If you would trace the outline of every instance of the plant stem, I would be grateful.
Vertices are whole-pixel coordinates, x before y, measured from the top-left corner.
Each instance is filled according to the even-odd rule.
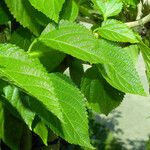
[[[29,47],[27,52],[30,53],[31,50],[33,46],[38,40],[37,39],[33,39],[35,40],[31,43],[30,47]]]
[[[146,24],[146,23],[150,22],[150,14],[149,14],[143,18],[136,21],[124,23],[129,27],[134,27]]]
[[[142,12],[143,6],[142,2],[140,1],[138,5],[137,6],[138,10],[136,20],[140,20],[143,14]]]

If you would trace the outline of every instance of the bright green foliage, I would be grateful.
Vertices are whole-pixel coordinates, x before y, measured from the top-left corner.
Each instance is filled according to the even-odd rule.
[[[51,115],[50,114],[51,120],[51,122],[46,122],[48,121],[43,118],[43,120],[47,125],[49,127],[58,135],[66,140],[71,143],[80,145],[84,147],[91,148],[93,147],[90,144],[88,132],[88,124],[87,115],[85,107],[85,100],[82,94],[81,93],[74,85],[69,79],[69,78],[60,74],[55,74],[51,73],[49,76],[55,87],[55,93],[59,100],[60,106],[62,108],[63,118],[63,122],[60,122],[55,116]],[[29,105],[33,105],[32,102],[33,101],[28,101]],[[30,109],[34,109],[33,107]]]
[[[39,35],[39,33],[41,32],[41,28],[42,29],[37,20],[38,20],[38,16],[41,20],[42,21],[45,16],[43,16],[34,9],[27,0],[5,0],[6,3],[9,9],[18,22],[19,22],[25,27],[29,28],[35,35]]]
[[[70,21],[75,21],[75,20],[77,17],[79,12],[79,8],[75,0],[67,0],[64,5],[64,9],[62,11],[61,15],[62,17],[61,18],[66,20],[66,19]]]
[[[29,52],[28,50],[30,56],[33,57],[37,58],[38,57],[43,65],[44,65],[49,72],[53,71],[64,59],[66,55],[65,54],[55,50],[55,49],[50,48],[46,46],[40,42],[36,42],[36,38],[34,42],[33,40],[33,45],[30,47]],[[43,31],[41,34],[42,35],[44,35],[49,32],[53,29],[55,29],[55,26],[53,24],[49,24]],[[37,43],[34,43],[35,42]]]
[[[121,47],[114,46],[106,41],[102,40],[98,40],[94,38],[90,32],[86,29],[76,24],[65,21],[62,21],[59,27],[59,29],[54,29],[49,32],[46,34],[40,36],[39,41],[48,46],[52,48],[57,49],[61,51],[88,62],[93,63],[99,64],[100,63],[104,64],[105,67],[114,67],[110,69],[107,70],[109,70],[107,79],[111,85],[124,92],[131,93],[141,94],[141,95],[145,94],[138,75],[133,64],[132,60],[127,53],[120,48]],[[124,84],[121,83],[123,82]]]
[[[51,123],[50,125],[48,124],[53,131],[58,135],[62,137],[68,141],[68,142],[80,145],[84,147],[91,148],[93,147],[90,144],[88,130],[88,125],[87,114],[85,108],[85,99],[81,93],[67,77],[63,76],[60,74],[50,74],[50,78],[53,82],[54,87],[56,96],[58,96],[59,102],[62,109],[63,116],[64,122],[60,122],[54,118],[51,118]]]
[[[32,99],[28,100],[31,107],[36,112],[44,119],[46,124],[52,128],[57,134],[63,137],[67,140],[72,143],[81,145],[87,147],[91,147],[88,137],[88,123],[87,118],[84,101],[84,98],[78,90],[78,89],[71,85],[63,81],[59,76],[52,74],[48,75],[44,69],[37,60],[31,59],[27,54],[17,47],[10,44],[1,44],[0,59],[1,57],[0,66],[1,64],[0,72],[1,76],[6,78],[14,84],[18,86],[37,99],[37,100]],[[54,116],[49,112],[53,112],[62,122],[61,122]]]
[[[10,86],[6,86],[5,88],[4,86],[4,96],[6,104],[6,106],[8,102],[17,112],[19,117],[21,117],[21,120],[22,118],[31,130],[32,127],[32,121],[34,120],[35,114],[28,109],[24,106],[22,101],[20,97],[19,89],[15,87]]]
[[[127,47],[126,47],[122,50],[124,50],[128,52],[130,57],[133,61],[134,65],[135,63],[135,66],[138,58],[139,49],[137,45],[132,45]]]
[[[47,127],[40,118],[36,116],[34,121],[32,125],[33,127],[33,131],[38,135],[39,135],[45,145],[47,145],[48,137],[48,128]]]
[[[78,89],[74,87],[70,81],[64,77],[56,74],[51,74],[50,76],[51,80],[54,80],[55,82],[55,90],[56,94],[60,99],[63,98],[63,99],[59,101],[62,108],[64,123],[62,124],[63,132],[58,128],[56,129],[56,133],[60,131],[60,137],[61,135],[63,137],[71,143],[77,144],[81,145],[85,147],[91,147],[89,139],[88,130],[88,125],[87,114],[85,108],[85,100],[83,96],[81,94]],[[56,125],[57,123],[52,127],[55,132]],[[69,92],[65,92],[61,89],[64,89]],[[62,79],[62,80],[60,79],[61,77]]]
[[[107,20],[103,22],[101,27],[98,30],[98,31],[101,37],[102,35],[102,37],[107,39],[110,40],[120,42],[125,42],[136,43],[139,41],[136,38],[136,37],[132,30],[128,28],[125,24],[119,21],[112,19],[108,19],[110,20]]]
[[[141,51],[145,62],[146,68],[147,77],[149,81],[150,84],[150,48],[146,45],[143,43],[141,43],[138,45]]]
[[[96,49],[96,40],[90,31],[84,27],[80,25],[66,21],[61,21],[59,27],[55,29],[56,28],[51,29],[50,31],[45,34],[40,36],[38,40],[47,46],[58,50],[71,55],[75,57],[91,63],[98,63],[103,62],[105,61],[102,55],[102,53],[101,51]]]
[[[37,57],[39,58],[41,63],[46,67],[47,71],[51,72],[52,71],[59,66],[59,65],[64,59],[66,55],[65,54],[55,50],[46,46],[41,43],[35,43],[30,52],[29,55],[34,58],[34,57],[37,58]]]
[[[105,20],[109,17],[117,15],[121,12],[122,8],[122,2],[119,0],[106,0],[108,1],[104,0],[92,0],[95,6],[103,16],[104,17],[104,21]]]
[[[37,0],[39,1],[35,0],[29,0],[29,1],[33,6],[44,14],[48,17],[56,22],[58,22],[59,16],[59,14],[62,8],[63,4],[65,1],[66,0]]]
[[[53,85],[49,78],[48,74],[42,66],[37,59],[33,59],[28,56],[24,51],[19,48],[13,45],[9,44],[1,44],[0,47],[0,76],[3,77],[7,78],[8,80],[24,90],[29,94],[39,100],[37,104],[34,107],[42,117],[43,116],[43,112],[45,109],[49,112],[53,112],[59,118],[62,120],[62,114],[57,97],[55,96],[54,89]],[[40,106],[43,105],[43,107]],[[49,117],[47,116],[46,116],[44,117]]]
[[[33,126],[33,121],[35,117],[35,113],[30,110],[30,109],[26,107],[28,106],[25,106],[24,102],[28,97],[24,95],[21,96],[21,94],[18,88],[12,86],[8,86],[4,87],[4,100],[3,100],[6,106],[8,105],[8,108],[12,108],[10,109],[15,113],[17,113],[13,115],[17,116],[20,119],[24,121],[28,126],[31,131],[33,129],[34,132],[40,136],[43,141],[43,142],[46,146],[47,142],[48,131],[47,129],[42,121],[37,121],[35,126],[34,124],[34,128]],[[41,133],[41,129],[42,127],[42,131]],[[12,110],[15,109],[14,111]],[[10,105],[12,106],[9,106]]]
[[[135,68],[135,66],[128,52],[119,47],[117,47],[112,44],[105,42],[107,41],[101,40],[100,40],[98,45],[96,46],[103,48],[101,49],[105,49],[103,52],[103,53],[109,61],[110,60],[111,60],[109,64],[98,65],[99,70],[102,74],[106,81],[114,87],[121,91],[125,92],[126,93],[130,93],[134,94],[145,95],[145,93],[142,85],[138,74]]]
[[[93,109],[94,111],[98,113],[102,113],[108,115],[108,113],[118,106],[121,102],[123,99],[124,94],[121,92],[115,89],[108,84],[103,77],[99,74],[98,70],[94,67],[89,69],[88,69],[84,75],[84,76],[81,83],[81,90],[87,98],[89,105],[89,107]]]
[[[108,142],[114,140],[109,135],[106,141],[94,138],[98,136],[106,138],[107,135],[101,131],[95,132],[100,129],[98,125],[94,125],[94,131],[91,132],[91,127],[93,120],[93,112],[107,115],[121,103],[125,93],[142,95],[146,95],[136,69],[136,63],[139,53],[140,48],[146,65],[148,79],[150,84],[150,69],[149,26],[144,23],[142,27],[138,26],[133,30],[129,28],[135,24],[132,21],[136,20],[137,14],[137,0],[42,0],[1,0],[0,4],[0,102],[0,138],[4,143],[5,150],[5,144],[13,150],[18,150],[23,149],[27,150],[36,149],[68,149],[71,145],[71,149],[93,149],[93,146],[103,150],[103,146],[107,149]],[[144,7],[143,16],[147,15],[147,7]],[[96,144],[103,142],[100,147]],[[144,25],[148,30],[144,30]],[[88,119],[89,121],[90,130],[88,124]],[[115,19],[107,19],[111,17]]]

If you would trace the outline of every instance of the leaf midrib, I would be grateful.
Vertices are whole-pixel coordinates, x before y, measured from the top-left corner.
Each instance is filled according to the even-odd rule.
[[[86,50],[81,48],[74,45],[72,45],[66,42],[58,40],[53,39],[41,38],[43,39],[42,42],[46,44],[47,46],[46,42],[43,41],[46,41],[53,42],[53,41],[57,43],[57,44],[64,44],[69,46],[80,50],[81,51],[83,51],[89,55],[91,55],[95,57],[100,61],[98,62],[96,61],[91,63],[95,64],[99,64],[98,63],[104,64],[102,63],[107,63],[109,62],[105,62],[99,59],[101,58],[99,57],[93,53],[88,52],[90,51],[86,51]],[[58,48],[59,51],[63,51],[64,53],[64,50],[59,50]],[[81,54],[79,51],[80,55],[84,55],[85,54]],[[62,47],[60,45],[58,46]],[[71,54],[70,54],[70,55],[74,56]],[[93,62],[93,59],[92,60]]]

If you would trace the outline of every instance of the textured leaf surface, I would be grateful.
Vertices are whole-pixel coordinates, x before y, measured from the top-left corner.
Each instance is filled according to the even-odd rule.
[[[77,144],[84,147],[91,148],[88,131],[88,124],[87,115],[85,107],[85,100],[82,94],[81,93],[74,85],[69,79],[68,77],[64,76],[61,74],[57,74],[51,73],[49,76],[51,81],[53,82],[55,93],[59,100],[60,106],[62,108],[63,118],[63,122],[61,122],[54,116],[50,116],[51,118],[51,122],[47,122],[45,119],[45,123],[52,129],[52,131],[63,138],[70,143]],[[29,105],[32,105],[32,101],[29,101]],[[30,108],[33,109],[33,108],[34,107]],[[44,117],[43,120],[44,122]]]
[[[49,72],[53,71],[64,59],[66,55],[63,53],[49,47],[44,45],[44,44],[40,42],[36,42],[36,38],[31,45],[33,44],[34,45],[30,48],[28,52],[31,57],[36,57],[34,58],[38,57],[43,65],[44,65]],[[54,29],[55,29],[55,26],[51,24],[48,24],[46,28],[45,28],[41,34],[42,35],[44,35]]]
[[[64,4],[63,9],[61,13],[61,18],[67,20],[71,21],[75,21],[76,17],[77,18],[79,10],[79,8],[77,4],[74,0],[67,0]]]
[[[123,23],[119,21],[111,19],[110,19],[108,20],[107,20],[102,23],[102,27],[101,27],[98,29],[100,36],[109,40],[121,42],[125,42],[136,43],[139,41],[136,38],[136,37],[131,29],[130,29]]]
[[[81,84],[81,91],[83,92],[87,99],[90,107],[96,112],[99,113],[103,113],[107,115],[115,108],[120,104],[123,99],[124,95],[125,94],[115,89],[108,84],[103,77],[99,74],[98,70],[94,67],[89,69],[88,69],[84,75]]]
[[[42,140],[45,145],[47,145],[48,135],[48,128],[47,127],[40,118],[36,116],[34,121],[33,124],[33,130],[38,136],[39,134],[39,136]]]
[[[133,61],[126,50],[123,50],[122,48],[115,46],[111,43],[107,42],[104,40],[99,40],[99,45],[96,46],[103,48],[103,53],[110,62],[109,64],[98,65],[99,70],[108,83],[117,89],[126,93],[129,93],[142,95],[146,95],[146,93],[145,93],[141,82],[138,74],[135,68]]]
[[[93,2],[97,8],[103,16],[106,21],[107,17],[109,17],[117,15],[121,12],[122,8],[122,2],[119,0],[106,0],[108,1],[102,0],[93,0]]]
[[[23,102],[27,96],[26,95],[22,95],[21,97],[21,93],[18,88],[14,87],[9,85],[10,86],[6,86],[4,89],[5,104],[9,103],[12,107],[10,107],[10,108],[12,112],[14,108],[16,112],[17,110],[17,116],[15,115],[17,118],[19,115],[19,119],[20,119],[25,122],[28,126],[30,130],[32,130],[37,134],[40,136],[46,146],[47,144],[47,139],[48,133],[48,129],[47,129],[42,121],[37,121],[35,126],[33,128],[33,122],[35,118],[35,113],[31,111],[31,110],[27,108]]]
[[[21,118],[21,120],[22,118],[31,130],[32,124],[33,119],[34,121],[35,114],[26,108],[25,107],[22,102],[20,98],[19,89],[15,87],[10,86],[6,86],[4,89],[4,97],[6,98],[6,102],[7,100],[11,105],[12,106],[14,107],[19,114]]]
[[[147,70],[146,74],[147,72],[147,77],[150,84],[150,48],[146,45],[143,43],[141,43],[138,45],[142,53],[145,63],[146,67],[146,72]]]
[[[37,56],[40,60],[40,61],[46,68],[48,72],[51,72],[59,66],[64,59],[66,55],[63,53],[59,51],[58,51],[46,46],[42,43],[37,43],[32,47],[32,51],[30,51],[29,55],[34,58],[34,57],[37,58]]]
[[[38,16],[41,20],[42,21],[45,16],[41,14],[33,8],[27,0],[5,0],[6,3],[10,11],[16,19],[19,22],[25,27],[26,27],[32,31],[35,35],[39,35],[39,34],[41,31],[41,27],[38,22],[37,20]]]
[[[40,36],[39,41],[40,41],[44,44],[50,47],[71,55],[82,60],[87,61],[91,63],[100,64],[98,63],[104,64],[105,68],[108,68],[109,72],[107,73],[108,77],[105,76],[111,85],[120,90],[124,92],[138,94],[145,94],[139,77],[136,71],[131,58],[130,58],[128,53],[121,48],[116,46],[113,46],[113,44],[108,42],[104,40],[98,40],[94,38],[90,31],[89,31],[80,25],[66,21],[62,21],[58,29],[54,29],[49,32],[46,34]]]
[[[37,9],[47,16],[48,17],[56,22],[58,22],[59,16],[59,14],[62,8],[63,4],[65,1],[66,0],[37,0],[39,1],[35,0],[29,0],[32,5]]]
[[[24,90],[30,95],[38,99],[36,103],[38,104],[34,106],[40,115],[48,118],[48,115],[45,116],[43,112],[46,110],[50,113],[54,113],[56,116],[62,120],[62,114],[59,105],[57,97],[55,95],[52,82],[51,82],[47,73],[37,59],[31,59],[24,51],[17,47],[11,44],[1,44],[0,47],[0,75],[1,77],[5,77],[10,81]]]
[[[40,36],[38,40],[49,47],[50,47],[71,55],[75,57],[91,63],[96,63],[105,62],[105,58],[103,58],[103,54],[102,51],[95,49],[96,45],[96,40],[90,31],[82,26],[75,23],[70,22],[66,21],[61,21],[59,26],[58,29],[53,28],[48,32],[45,34]]]
[[[133,62],[135,65],[138,59],[139,49],[137,45],[131,45],[129,46],[124,48],[123,50],[127,51],[130,57],[133,61]]]
[[[54,131],[63,138],[72,143],[87,147],[91,147],[89,138],[88,129],[88,123],[86,111],[85,107],[84,98],[77,88],[72,85],[67,83],[69,82],[54,74],[48,75],[40,64],[36,59],[32,59],[24,52],[17,47],[10,44],[0,44],[0,73],[1,77],[6,77],[10,81],[24,90],[30,95],[38,99],[29,99],[28,101],[30,104],[31,109],[35,111],[44,120],[47,125],[51,127],[53,131]],[[57,117],[53,116],[54,113]],[[60,120],[57,119],[60,118]]]

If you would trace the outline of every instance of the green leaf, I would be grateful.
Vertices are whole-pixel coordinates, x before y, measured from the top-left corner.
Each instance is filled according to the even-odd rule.
[[[58,99],[55,95],[54,90],[53,83],[51,82],[48,74],[38,60],[30,58],[24,51],[17,47],[11,44],[1,44],[0,47],[0,74],[1,78],[5,78],[17,86],[24,90],[30,95],[38,99],[34,102],[37,104],[33,106],[40,115],[47,118],[50,121],[48,114],[52,112],[55,115],[60,119],[62,120],[62,115],[59,104]],[[46,111],[47,109],[47,114],[44,114],[45,109]]]
[[[130,57],[133,61],[133,62],[136,66],[136,63],[138,59],[139,49],[137,45],[131,45],[129,46],[124,48],[123,50],[127,51]]]
[[[74,21],[75,21],[75,20],[77,17],[79,12],[79,8],[77,3],[73,0],[67,0],[64,4],[63,9],[61,13],[61,18],[65,20]]]
[[[38,42],[39,43],[35,43],[33,47],[32,48],[32,49],[29,54],[32,58],[36,58],[38,57],[40,61],[44,66],[45,68],[46,66],[47,71],[50,72],[54,71],[54,69],[56,69],[61,63],[64,59],[66,55],[65,54],[51,48],[46,46],[42,43]]]
[[[7,101],[13,108],[10,110],[15,109],[15,112],[16,110],[20,118],[18,119],[22,119],[28,126],[30,130],[31,129],[33,120],[34,120],[35,114],[36,113],[34,113],[25,107],[20,97],[19,89],[15,87],[9,85],[9,86],[4,87],[4,95],[5,101]]]
[[[147,78],[150,84],[150,48],[142,42],[143,43],[138,44],[139,47],[142,53],[146,67],[146,70]]]
[[[28,51],[30,56],[33,57],[37,58],[38,57],[43,65],[44,65],[49,72],[53,71],[64,59],[66,55],[65,54],[51,48],[46,46],[42,43],[40,42],[36,42],[36,38],[32,43]],[[42,35],[43,35],[49,32],[54,29],[55,29],[55,26],[53,24],[49,24],[44,30],[41,34]]]
[[[44,44],[49,47],[60,51],[73,56],[82,60],[87,61],[91,63],[104,63],[105,61],[105,57],[104,59],[102,50],[100,50],[96,49],[97,42],[95,38],[91,32],[89,30],[82,26],[68,21],[61,21],[59,26],[57,30],[57,28],[53,28],[48,32],[47,33],[40,36],[38,40]]]
[[[0,44],[0,73],[1,77],[6,78],[14,84],[18,86],[22,89],[28,94],[38,99],[31,99],[27,100],[32,110],[36,112],[53,131],[60,136],[71,143],[77,144],[82,146],[91,148],[88,131],[88,123],[86,111],[85,106],[84,98],[77,88],[70,84],[63,78],[55,74],[48,75],[37,59],[32,59],[24,52],[17,47],[11,44]]]
[[[104,21],[105,20],[109,17],[118,15],[121,11],[122,9],[122,5],[123,5],[121,1],[119,0],[106,0],[108,1],[104,0],[92,0],[95,6],[103,16],[104,17]]]
[[[110,20],[107,20],[103,22],[101,27],[97,29],[99,30],[98,31],[101,37],[102,36],[104,38],[105,38],[109,40],[120,42],[125,42],[136,43],[139,41],[136,38],[136,37],[133,31],[130,29],[123,23],[119,21],[112,19],[108,19]]]
[[[39,43],[34,44],[34,47],[33,45],[32,49],[29,54],[32,58],[37,58],[37,56],[40,60],[40,61],[44,66],[47,70],[49,72],[50,72],[54,71],[55,67],[56,69],[64,59],[66,55],[65,54],[53,49],[46,46],[39,42]]]
[[[0,3],[0,25],[8,23],[8,21],[12,20],[11,19],[11,17],[9,11],[8,11],[6,6],[2,0]]]
[[[107,115],[122,102],[124,95],[125,94],[115,89],[108,84],[103,77],[99,74],[98,70],[94,67],[93,67],[89,69],[88,69],[84,75],[81,84],[81,91],[83,92],[87,99],[90,107],[91,108],[96,112],[99,113],[103,113]]]
[[[9,109],[8,111],[1,103],[2,108],[1,106],[0,124],[0,133],[1,138],[5,144],[11,148],[11,149],[15,150],[19,150],[21,145],[21,141],[23,132],[24,124],[18,119],[13,116],[9,113]]]
[[[101,73],[108,83],[117,89],[123,92],[128,93],[137,94],[146,96],[146,94],[144,90],[139,76],[135,68],[135,66],[128,52],[119,47],[113,45],[113,43],[106,42],[105,40],[99,40],[99,45],[98,43],[97,47],[101,47],[102,50],[103,48],[103,53],[110,63],[108,64],[98,65],[98,68]]]
[[[38,36],[40,33],[42,29],[42,27],[40,26],[38,21],[36,20],[40,20],[37,18],[40,18],[42,23],[42,20],[45,20],[45,16],[40,13],[33,8],[27,0],[5,0],[6,3],[10,11],[19,23],[25,27],[26,27],[31,30],[34,34]]]
[[[36,121],[36,124],[34,123],[35,124],[33,128],[33,123],[36,117],[35,118],[35,113],[30,110],[23,102],[26,101],[27,97],[26,95],[20,95],[22,94],[18,88],[14,87],[9,85],[9,86],[4,87],[4,97],[5,99],[3,100],[6,106],[9,108],[10,112],[15,112],[16,114],[14,115],[26,123],[30,130],[32,130],[37,134],[38,134],[43,141],[44,144],[47,145],[48,130],[44,124],[41,120]],[[11,107],[8,106],[10,103]],[[12,113],[13,115],[15,114],[13,113]]]
[[[124,92],[138,94],[145,95],[145,93],[139,77],[136,71],[132,60],[127,52],[123,51],[123,49],[117,46],[113,46],[113,44],[108,42],[104,40],[95,39],[89,30],[86,29],[80,25],[66,21],[62,21],[58,29],[54,29],[54,28],[49,32],[46,34],[40,36],[38,40],[44,44],[50,47],[66,53],[82,60],[87,61],[91,63],[99,64],[100,63],[105,65],[103,66],[107,66],[108,70],[111,69],[108,74],[108,78],[107,75],[106,77],[104,71],[103,74],[108,82],[113,86],[119,90]]]
[[[29,0],[29,1],[31,4],[32,5],[37,9],[47,16],[48,17],[56,22],[58,22],[59,16],[59,14],[62,8],[63,4],[65,1],[66,0],[37,0],[39,1],[35,0]]]
[[[48,129],[43,122],[38,116],[36,116],[34,121],[33,124],[33,130],[38,136],[39,134],[39,136],[42,140],[45,145],[47,146],[48,134]]]
[[[85,99],[79,90],[74,85],[69,79],[68,77],[61,74],[56,73],[52,73],[49,75],[54,84],[53,84],[55,89],[55,93],[58,97],[60,105],[62,109],[63,116],[64,122],[60,122],[55,116],[51,116],[51,122],[48,122],[42,118],[45,123],[46,123],[48,127],[50,127],[55,134],[63,138],[70,143],[79,145],[84,147],[91,148],[92,148],[91,144],[90,143],[88,129],[88,124],[87,115],[85,107]],[[31,105],[32,101],[29,101],[29,105]]]
[[[11,37],[9,42],[18,46],[23,49],[27,51],[31,43],[32,36],[31,32],[28,32],[30,31],[26,29],[21,27],[22,28],[19,28],[15,31],[12,33]]]
[[[56,95],[58,95],[60,101],[59,101],[62,108],[63,115],[64,121],[61,125],[63,129],[63,133],[62,133],[59,135],[65,138],[63,139],[65,139],[71,143],[77,144],[84,147],[91,148],[93,147],[90,144],[88,129],[88,122],[87,115],[85,107],[85,99],[79,90],[74,85],[73,87],[73,83],[69,83],[71,82],[65,75],[65,77],[59,74],[50,74],[50,77],[53,82],[55,87],[55,91]],[[55,125],[54,123],[54,128],[56,128],[57,122]],[[60,131],[60,129],[58,130],[57,128],[56,133],[58,133],[58,131]],[[61,90],[64,89],[66,90]]]

